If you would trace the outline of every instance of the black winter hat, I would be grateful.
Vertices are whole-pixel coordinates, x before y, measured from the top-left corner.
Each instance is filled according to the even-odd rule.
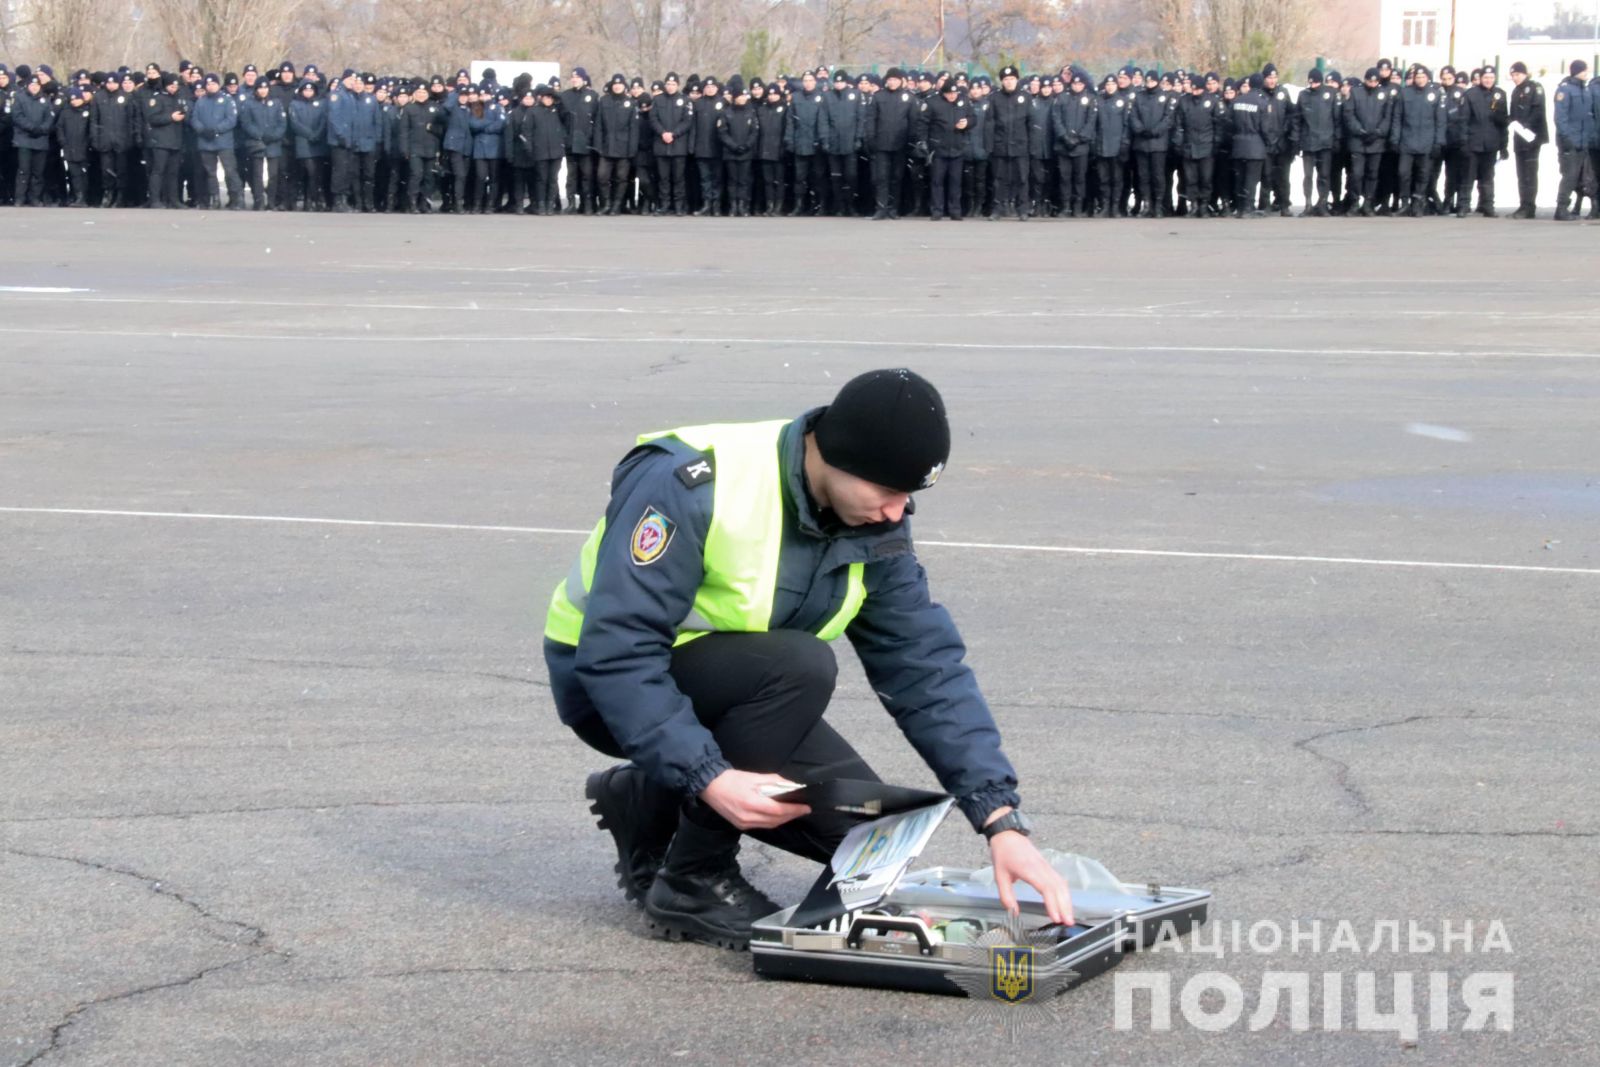
[[[1306,80],[1308,84],[1321,84],[1323,81],[1323,74],[1318,68],[1313,68],[1307,72]]]
[[[942,398],[930,382],[906,368],[872,370],[847,382],[812,427],[822,459],[832,466],[873,483],[906,493],[931,487],[937,480],[950,454],[950,433]]]

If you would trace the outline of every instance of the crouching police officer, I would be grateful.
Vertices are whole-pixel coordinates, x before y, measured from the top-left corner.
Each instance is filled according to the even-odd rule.
[[[1029,840],[1013,769],[948,612],[932,600],[910,537],[911,492],[932,487],[947,461],[950,439],[943,402],[931,384],[908,370],[877,370],[849,381],[831,404],[790,420],[696,426],[643,435],[614,471],[610,505],[550,602],[544,648],[559,718],[592,748],[631,761],[588,777],[586,795],[617,846],[619,885],[663,935],[744,949],[754,921],[779,909],[743,877],[736,859],[742,834],[825,863],[855,820],[768,796],[763,787],[835,778],[878,779],[850,744],[822,718],[835,684],[836,660],[827,642],[847,635],[885,708],[990,847],[1001,900],[1011,908],[1018,879],[1040,890],[1052,921],[1072,921],[1069,887]]]

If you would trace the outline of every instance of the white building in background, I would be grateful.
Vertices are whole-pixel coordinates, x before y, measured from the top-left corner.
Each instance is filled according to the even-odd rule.
[[[1375,54],[1391,58],[1400,67],[1417,61],[1435,70],[1448,62],[1461,69],[1495,63],[1503,79],[1511,62],[1523,61],[1535,77],[1546,79],[1564,77],[1570,60],[1584,58],[1593,69],[1600,58],[1600,0],[1368,0],[1351,6],[1379,8]]]

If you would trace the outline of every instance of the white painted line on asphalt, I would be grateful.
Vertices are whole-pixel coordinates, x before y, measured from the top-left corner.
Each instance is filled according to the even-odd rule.
[[[452,303],[316,301],[152,296],[99,296],[73,297],[72,303],[148,305],[328,309],[349,310],[592,315],[597,313],[654,316],[665,314],[734,317],[810,316],[837,312],[836,305],[765,308],[757,306],[674,306],[670,308],[611,306],[484,305],[479,301]],[[1353,310],[1333,307],[1325,311],[1285,310],[1268,307],[1232,308],[1191,308],[1179,314],[1161,314],[1164,310],[1184,307],[1194,301],[1178,301],[1173,303],[1118,307],[1052,308],[1022,307],[955,311],[899,306],[859,309],[858,314],[890,315],[909,314],[925,318],[1120,319],[1234,320],[1247,316],[1253,321],[1319,321],[1346,318]],[[1547,312],[1520,312],[1489,308],[1409,309],[1365,309],[1359,313],[1390,318],[1447,319],[1481,318],[1505,323],[1600,320],[1600,310],[1581,308],[1558,309]],[[0,286],[0,292],[35,294],[65,294],[92,293],[96,290]],[[858,301],[862,298],[843,296],[841,301]]]
[[[1255,553],[1242,553],[977,542],[919,539],[916,546],[993,551],[1261,562],[1275,562],[1382,567],[1568,574],[1600,576],[1600,568],[1585,568],[1511,564]],[[317,517],[99,509],[0,506],[0,513],[108,517],[205,520],[461,531],[497,532],[580,537],[589,535],[589,529],[502,525],[343,519]]]
[[[712,346],[741,344],[773,347],[856,348],[978,351],[1162,352],[1237,355],[1329,355],[1334,356],[1511,359],[1600,359],[1600,351],[1522,350],[1469,351],[1455,349],[1339,348],[1160,344],[1130,345],[1044,342],[1014,343],[724,336],[720,337],[528,335],[392,334],[376,333],[335,335],[313,334],[228,333],[176,330],[107,330],[2,326],[0,335],[9,334],[251,342],[376,343],[393,346],[396,342],[423,343],[505,344],[690,345]],[[421,353],[433,359],[434,353]]]
[[[16,286],[0,285],[0,292],[35,294],[55,294],[88,293],[95,291],[91,289],[83,288],[32,286]]]
[[[570,536],[586,536],[592,531],[578,529],[470,524],[413,522],[287,516],[214,513],[170,512],[106,509],[0,507],[0,513],[69,515],[138,518],[211,520],[362,527],[429,529],[457,531],[500,532]]]

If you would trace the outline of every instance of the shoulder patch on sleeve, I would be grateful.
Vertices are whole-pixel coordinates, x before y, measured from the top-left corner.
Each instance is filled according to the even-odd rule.
[[[634,565],[643,566],[653,563],[664,554],[676,530],[676,523],[655,506],[651,505],[646,508],[645,512],[635,527],[630,540],[630,552]]]
[[[699,485],[709,483],[714,480],[715,473],[714,466],[714,456],[709,453],[678,467],[675,472],[679,480],[688,488],[693,488]]]
[[[872,546],[869,553],[873,560],[891,558],[911,553],[911,546],[909,540],[901,537],[881,542]]]

